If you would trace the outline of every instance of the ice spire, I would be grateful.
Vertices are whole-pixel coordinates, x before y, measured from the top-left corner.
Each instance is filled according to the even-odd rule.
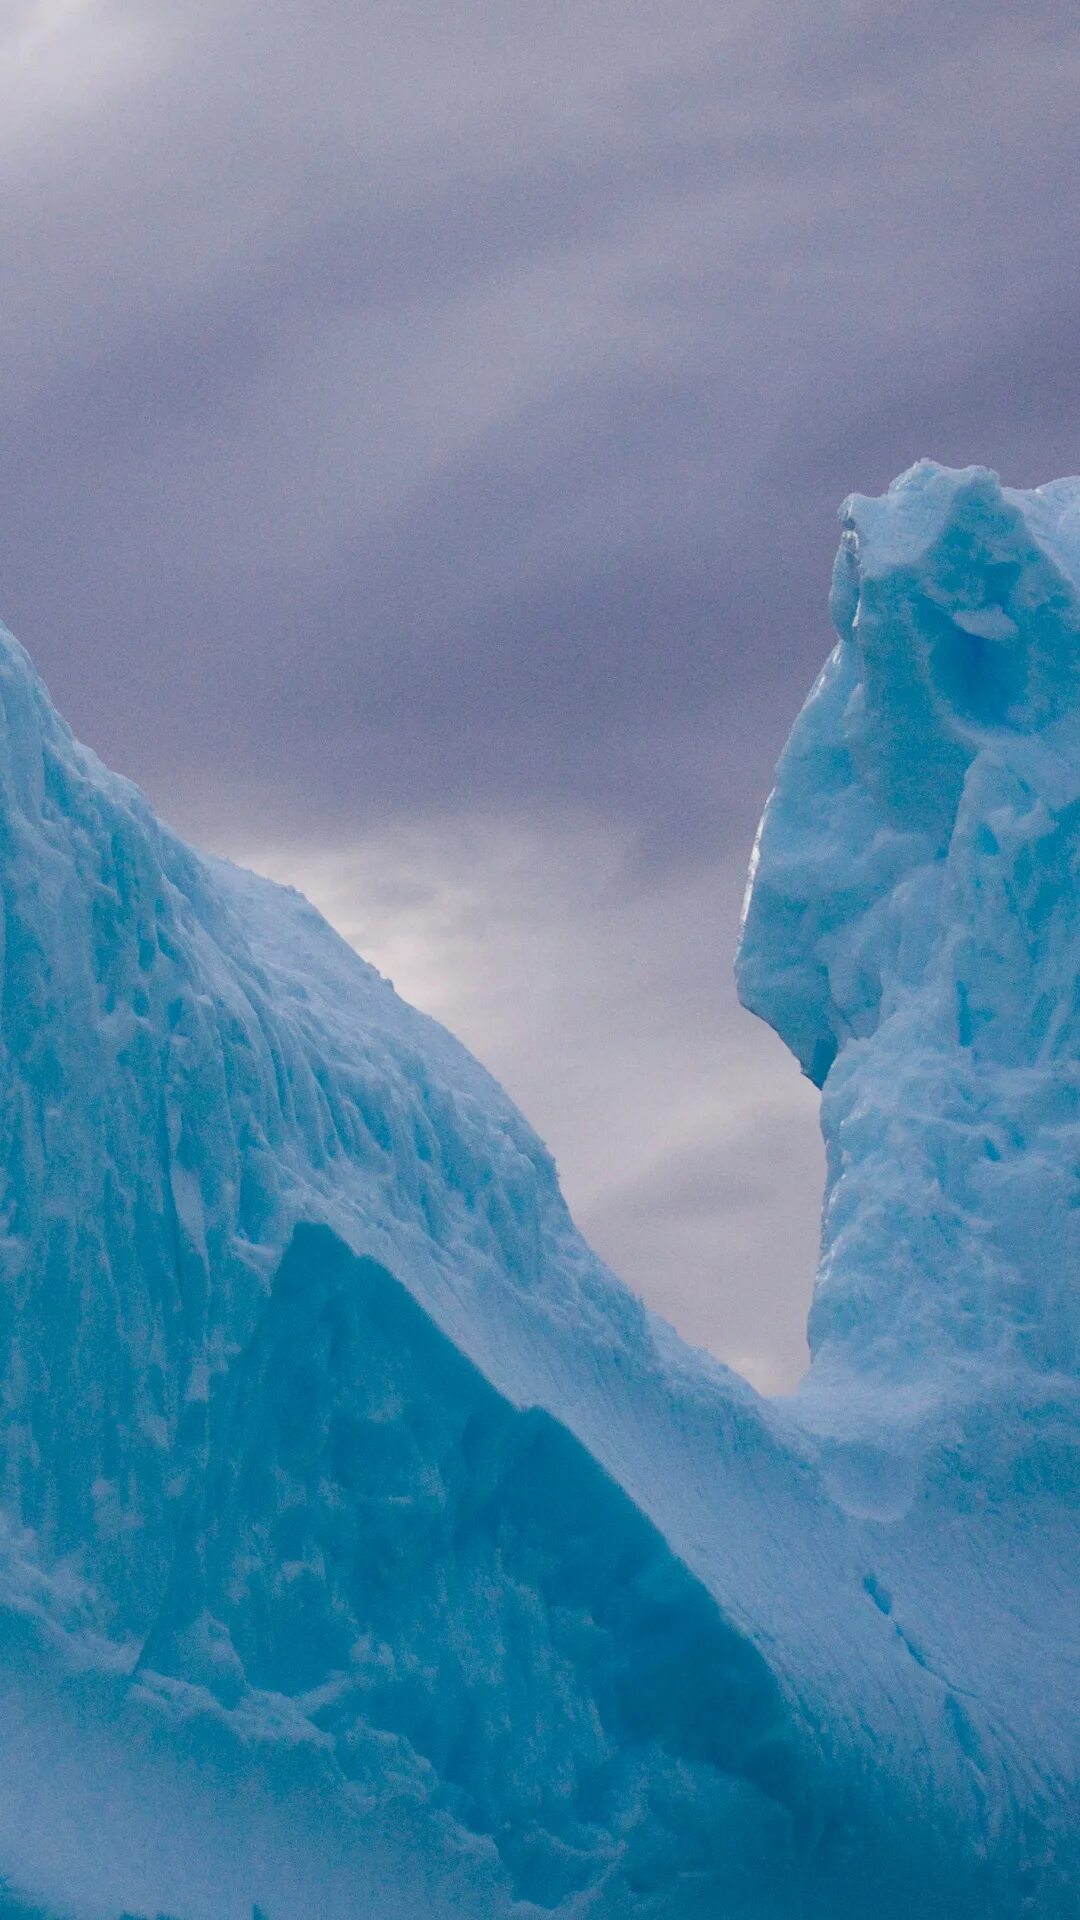
[[[848,499],[830,603],[839,639],[792,732],[760,830],[736,970],[742,1001],[773,1025],[823,1092],[822,1121],[828,1152],[822,1262],[810,1330],[820,1378],[858,1367],[891,1382],[1026,1377],[1076,1371],[1080,1341],[1080,761],[1080,480],[1015,493],[982,468],[955,471],[922,461],[878,499]]]

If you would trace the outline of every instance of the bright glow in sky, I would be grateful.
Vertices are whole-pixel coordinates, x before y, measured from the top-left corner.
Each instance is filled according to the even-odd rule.
[[[810,1298],[823,1173],[815,1094],[783,1048],[747,1014],[723,1019],[741,872],[719,867],[635,874],[631,850],[569,821],[530,835],[475,822],[371,837],[350,848],[235,848],[238,858],[301,889],[402,994],[452,1028],[504,1084],[554,1151],[571,1210],[594,1245],[629,1283],[695,1342],[709,1347],[769,1392],[792,1386],[806,1362],[802,1325]]]

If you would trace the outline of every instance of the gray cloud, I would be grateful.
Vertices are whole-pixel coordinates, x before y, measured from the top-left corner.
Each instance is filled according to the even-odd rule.
[[[336,0],[266,9],[249,0],[22,0],[0,23],[0,602],[75,725],[187,829],[218,845],[339,849],[410,823],[499,820],[558,844],[566,817],[624,849],[622,891],[742,861],[786,728],[828,644],[824,605],[838,500],[852,487],[874,491],[918,454],[991,463],[1022,484],[1075,465],[1080,27],[1065,0],[1014,8],[843,0],[826,8],[692,0],[390,9]],[[719,1120],[710,1113],[698,1138],[656,1120],[650,1159],[616,1200],[582,1203],[609,1244],[661,1245],[694,1168],[714,1167]],[[725,1033],[738,1031],[726,975],[734,881],[724,923],[696,960]],[[669,1044],[687,1030],[686,993],[659,970]],[[765,1111],[748,1074],[730,1088],[753,1142]],[[775,1242],[749,1237],[746,1268],[781,1260]],[[522,1096],[545,1098],[531,1069]]]
[[[98,3],[41,42],[40,62],[72,32],[117,46],[118,81],[32,123],[9,165],[2,220],[6,313],[7,601],[82,726],[174,803],[193,769],[228,799],[281,781],[283,739],[294,778],[289,803],[324,813],[457,803],[481,790],[530,803],[574,785],[586,803],[632,805],[651,822],[660,800],[647,751],[626,755],[627,730],[674,735],[705,710],[714,722],[673,757],[673,820],[716,832],[712,764],[739,746],[738,792],[768,759],[823,643],[822,590],[836,500],[851,484],[878,485],[925,440],[948,457],[1031,446],[1025,413],[1000,404],[1046,305],[1072,298],[1075,32],[1066,9],[1044,6],[1023,20],[848,5],[791,19],[789,8],[643,7],[633,31],[615,9],[501,10],[498,32],[468,18],[328,5],[273,17],[246,5],[121,8]],[[170,759],[144,746],[163,705],[172,711]],[[972,381],[972,361],[997,369],[997,387]]]

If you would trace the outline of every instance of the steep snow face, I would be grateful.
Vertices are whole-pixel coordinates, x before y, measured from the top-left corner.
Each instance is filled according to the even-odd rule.
[[[298,896],[191,852],[155,820],[142,797],[73,741],[16,641],[0,631],[0,1675],[13,1721],[58,1728],[48,1751],[80,1756],[74,1841],[26,1846],[18,1782],[44,1739],[22,1743],[0,1789],[0,1868],[58,1912],[113,1917],[116,1906],[248,1920],[255,1900],[275,1919],[372,1910],[363,1888],[390,1881],[380,1913],[498,1912],[523,1899],[551,1908],[682,1916],[723,1897],[732,1914],[797,1881],[814,1833],[803,1808],[822,1765],[791,1686],[745,1628],[744,1607],[778,1624],[800,1610],[783,1586],[784,1539],[753,1532],[763,1487],[795,1525],[805,1469],[787,1455],[751,1390],[656,1324],[583,1245],[565,1211],[548,1154],[496,1085],[441,1028],[410,1009]],[[227,1800],[248,1749],[268,1777],[295,1874],[297,1802],[320,1788],[342,1815],[340,1882],[308,1895],[265,1885],[271,1843],[229,1849],[229,1886],[188,1871],[175,1899],[176,1833],[190,1831],[209,1756]],[[151,1708],[196,1762],[148,1765],[168,1813],[147,1821],[147,1789],[116,1768],[115,1745],[143,1751]],[[741,1446],[754,1467],[717,1494],[716,1444]],[[101,1822],[116,1826],[106,1861],[93,1843]],[[111,1783],[103,1806],[88,1810],[99,1774]]]
[[[773,1025],[823,1092],[822,1119],[828,1154],[822,1261],[811,1321],[811,1392],[858,1373],[880,1391],[962,1399],[991,1391],[1038,1399],[1065,1392],[1080,1359],[1080,480],[1014,493],[981,468],[953,471],[923,461],[877,499],[848,499],[831,600],[838,641],[789,740],[758,835],[737,964],[741,999]]]
[[[133,1633],[143,1629],[171,1561],[179,1518],[230,1398],[221,1391],[298,1217],[325,1219],[438,1301],[444,1321],[466,1328],[471,1349],[490,1335],[509,1388],[527,1386],[529,1340],[510,1340],[505,1322],[524,1299],[541,1322],[554,1308],[621,1331],[644,1324],[643,1310],[607,1276],[572,1233],[547,1153],[487,1074],[436,1025],[407,1008],[300,897],[193,854],[155,820],[141,795],[78,745],[56,715],[18,643],[0,630],[0,1486],[7,1511],[59,1556],[74,1552]]]

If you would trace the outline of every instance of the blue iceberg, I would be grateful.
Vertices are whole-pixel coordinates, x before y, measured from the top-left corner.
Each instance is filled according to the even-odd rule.
[[[1080,1319],[1080,481],[1014,494],[986,472],[919,465],[879,500],[849,500],[832,596],[838,644],[795,726],[759,833],[738,956],[739,989],[820,1087],[829,1166],[809,1377],[793,1399],[769,1402],[643,1309],[576,1234],[544,1147],[484,1070],[441,1027],[409,1008],[296,894],[188,849],[64,727],[18,643],[0,631],[0,1886],[10,1920],[443,1920],[910,1920],[1067,1920],[1080,1895],[1080,1418],[1076,1391]]]

